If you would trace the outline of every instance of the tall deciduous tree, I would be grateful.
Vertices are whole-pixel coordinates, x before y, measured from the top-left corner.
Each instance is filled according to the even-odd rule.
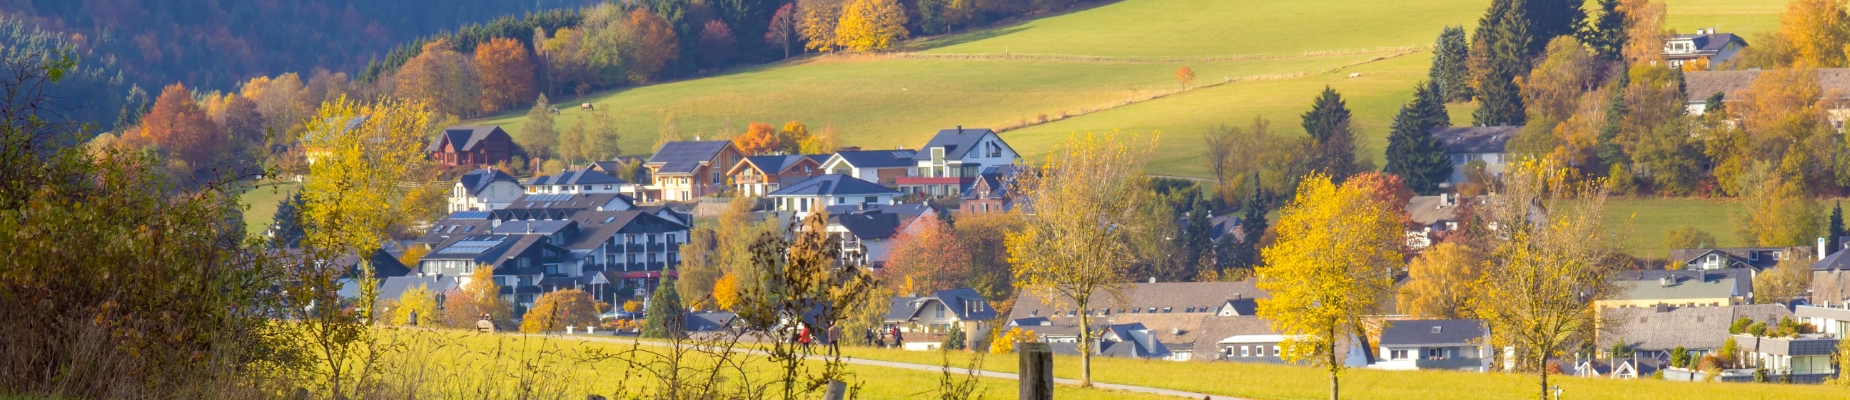
[[[908,19],[904,8],[895,0],[849,0],[843,7],[840,21],[835,28],[835,39],[839,47],[850,51],[863,52],[887,50],[909,37],[909,33],[905,26]]]
[[[165,87],[153,106],[143,118],[139,134],[142,140],[163,150],[173,159],[177,159],[196,169],[204,169],[226,143],[223,131],[214,123],[192,98],[190,92],[182,84],[176,84]]]
[[[840,137],[836,129],[833,124],[825,124],[823,128],[809,135],[799,146],[801,154],[829,154],[834,152],[841,147]]]
[[[1187,66],[1182,66],[1176,71],[1175,76],[1182,89],[1186,90],[1191,83],[1195,80],[1196,76],[1195,72]]]
[[[437,326],[443,317],[437,313],[439,309],[436,303],[434,293],[423,283],[402,293],[398,299],[398,306],[390,311],[391,316],[386,322],[393,325],[413,325],[423,327]]]
[[[625,72],[630,81],[637,83],[649,83],[670,62],[676,59],[680,52],[678,36],[670,23],[662,16],[644,9],[639,8],[629,13],[629,17],[620,27],[619,49]]]
[[[1450,119],[1436,83],[1428,82],[1417,87],[1414,98],[1403,106],[1392,122],[1386,153],[1387,164],[1386,172],[1400,176],[1409,188],[1418,193],[1428,195],[1435,193],[1440,183],[1445,182],[1453,172],[1452,162],[1446,157],[1444,144],[1431,134],[1432,129],[1450,127]]]
[[[777,43],[784,54],[785,60],[790,57],[791,46],[800,38],[797,29],[797,16],[795,7],[796,3],[786,3],[775,11],[767,29],[764,39],[766,43]]]
[[[589,161],[611,160],[622,154],[620,142],[621,138],[614,111],[595,110],[586,113],[579,121],[585,123],[586,127],[581,139],[583,148],[577,153]]]
[[[1382,310],[1381,298],[1392,289],[1393,280],[1389,272],[1402,261],[1402,228],[1396,214],[1401,210],[1391,210],[1387,202],[1377,200],[1369,189],[1348,183],[1339,187],[1322,174],[1313,174],[1301,183],[1294,202],[1282,209],[1277,228],[1278,240],[1263,251],[1268,266],[1259,273],[1258,287],[1271,295],[1258,301],[1258,315],[1273,322],[1274,329],[1287,337],[1281,345],[1281,358],[1291,362],[1306,362],[1326,368],[1330,377],[1330,397],[1336,400],[1339,392],[1339,375],[1345,366],[1337,342],[1367,336],[1362,319]]]
[[[757,122],[751,122],[744,134],[732,138],[733,143],[744,153],[748,155],[760,155],[769,153],[774,150],[777,144],[777,129],[768,124]]]
[[[715,296],[717,291],[716,284],[724,272],[721,265],[720,255],[716,248],[717,240],[714,230],[707,228],[696,228],[688,233],[688,241],[680,246],[681,262],[676,268],[678,275],[676,281],[677,291],[693,301],[691,306],[696,309],[706,309],[712,307],[724,308],[716,302],[704,300]]]
[[[491,113],[506,109],[534,96],[536,92],[534,81],[534,65],[526,47],[518,41],[506,38],[495,38],[485,43],[477,46],[475,50],[475,63],[480,73],[481,79],[480,107],[484,112]]]
[[[1471,77],[1468,65],[1471,47],[1462,26],[1447,26],[1438,37],[1434,50],[1432,65],[1429,72],[1429,80],[1438,86],[1438,91],[1445,102],[1463,102],[1472,99],[1471,84]]]
[[[1744,213],[1736,216],[1737,232],[1744,241],[1766,247],[1805,246],[1825,230],[1821,225],[1822,210],[1810,196],[1806,194],[1800,184],[1787,182],[1774,175],[1753,186],[1742,194]]]
[[[959,214],[953,227],[962,250],[966,252],[970,261],[970,276],[967,283],[980,294],[995,302],[1013,297],[1015,288],[1006,241],[1007,237],[1022,230],[1023,217],[1016,213]]]
[[[1483,258],[1481,253],[1468,245],[1454,242],[1444,242],[1426,249],[1408,265],[1409,276],[1405,285],[1401,286],[1396,296],[1399,311],[1413,316],[1445,319],[1467,318],[1473,315],[1469,307],[1478,291],[1477,283],[1481,275]]]
[[[1786,12],[1781,15],[1780,35],[1791,48],[1795,65],[1817,68],[1842,67],[1846,65],[1845,45],[1850,43],[1850,14],[1846,10],[1844,2],[1836,0],[1796,0],[1788,3]]]
[[[1035,208],[1035,214],[1027,220],[1023,230],[1008,237],[1009,259],[1014,268],[1016,281],[1023,289],[1052,294],[1046,301],[1059,303],[1066,309],[1091,310],[1096,303],[1095,293],[1122,298],[1128,265],[1134,264],[1136,251],[1128,246],[1131,233],[1121,227],[1131,226],[1148,197],[1143,195],[1147,185],[1143,167],[1155,143],[1113,134],[1074,135],[1052,153],[1038,171],[1024,172],[1014,188],[1021,199]],[[1081,357],[1080,386],[1091,386],[1091,361],[1095,346],[1091,312],[1081,312],[1079,318],[1080,330],[1078,344]]]
[[[810,140],[810,134],[806,126],[802,123],[798,121],[789,121],[783,125],[781,129],[777,132],[777,138],[775,150],[787,154],[804,154],[802,147],[804,142]]]
[[[730,26],[723,21],[717,20],[712,20],[704,24],[698,37],[701,59],[708,68],[720,68],[730,65],[736,54],[737,39]]]
[[[843,13],[843,6],[844,0],[798,0],[796,4],[797,22],[797,31],[805,43],[805,49],[823,52],[829,52],[839,48],[837,37],[837,27]]]
[[[1478,285],[1482,293],[1471,306],[1489,325],[1493,348],[1514,348],[1513,361],[1520,369],[1539,373],[1538,398],[1545,400],[1549,390],[1547,360],[1564,354],[1580,343],[1592,340],[1599,326],[1594,303],[1614,294],[1610,276],[1616,271],[1611,244],[1623,241],[1605,227],[1602,217],[1606,197],[1600,182],[1570,183],[1565,171],[1536,160],[1515,164],[1503,176],[1501,200],[1488,205],[1489,216],[1504,232],[1492,236],[1493,248]]]
[[[482,91],[482,80],[475,63],[468,57],[458,53],[444,40],[434,40],[424,45],[421,54],[406,62],[397,72],[395,95],[403,100],[425,102],[433,109],[443,113],[460,116],[473,116],[480,108],[480,103],[475,96]]]
[[[1666,6],[1662,0],[1620,0],[1618,11],[1626,17],[1625,30],[1626,38],[1623,42],[1623,50],[1624,58],[1633,64],[1648,64],[1662,59],[1663,39],[1667,34],[1665,27]]]
[[[559,134],[555,126],[555,119],[550,102],[545,95],[541,93],[536,100],[534,106],[529,110],[521,135],[516,137],[516,142],[530,157],[541,158],[550,158],[554,154],[554,150],[558,143]]]
[[[1791,257],[1779,262],[1775,267],[1764,272],[1755,277],[1753,284],[1754,304],[1784,304],[1804,297],[1809,288],[1812,275],[1810,261],[1803,257]]]
[[[972,271],[970,256],[950,224],[944,223],[935,218],[918,218],[893,240],[887,267],[882,271],[887,287],[900,287],[905,280],[910,279],[914,290],[924,293],[968,286]]]

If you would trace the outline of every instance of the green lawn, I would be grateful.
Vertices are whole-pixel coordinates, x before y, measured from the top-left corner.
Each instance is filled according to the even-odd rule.
[[[1319,368],[1279,365],[1217,362],[1213,363],[1101,358],[1093,359],[1093,377],[1099,382],[1135,385],[1259,399],[1328,399],[1328,373]],[[1536,376],[1527,374],[1478,373],[1427,371],[1391,371],[1352,369],[1341,375],[1342,397],[1346,399],[1492,399],[1533,398],[1538,385]],[[1562,399],[1784,399],[1841,398],[1847,389],[1832,386],[1731,383],[1699,383],[1650,380],[1622,380],[1550,376],[1550,384],[1563,388]],[[937,353],[856,347],[845,351],[845,356],[917,363],[937,363]],[[1016,355],[991,355],[983,364],[984,369],[1005,372],[1016,372]],[[1054,363],[1055,377],[1068,378],[1078,377],[1078,357],[1057,356]]]
[[[630,352],[634,345],[579,340],[569,337],[480,334],[471,331],[383,329],[375,330],[391,350],[381,362],[383,381],[400,386],[415,386],[422,395],[415,397],[503,399],[524,398],[584,398],[591,393],[613,398],[629,398],[610,395],[622,392],[646,397],[656,381],[649,372],[632,367],[631,361],[646,363],[660,359],[649,352],[661,352],[667,349],[641,346],[642,352]],[[935,396],[941,374],[914,370],[852,365],[850,384],[860,383],[860,398],[921,398]],[[1160,399],[1164,397],[1116,391],[1057,386],[1055,396],[1064,399]],[[979,393],[990,398],[1012,398],[1018,387],[1015,380],[981,378]],[[762,383],[773,378],[771,366],[760,356],[747,356],[743,366],[753,381]],[[693,356],[684,360],[684,367],[703,368],[713,364],[711,357]],[[737,382],[738,374],[726,374],[727,382]],[[521,387],[529,391],[527,397],[520,396]],[[811,362],[809,367],[820,368],[822,364]]]
[[[259,234],[271,224],[280,201],[296,192],[300,188],[300,184],[292,182],[262,184],[248,189],[239,197],[239,204],[244,208],[243,214],[247,234]]]
[[[1714,236],[1717,241],[1716,247],[1736,247],[1748,245],[1735,234],[1734,215],[1742,210],[1738,201],[1729,200],[1645,198],[1641,199],[1610,199],[1605,213],[1607,226],[1628,232],[1623,248],[1626,253],[1642,258],[1664,258],[1669,255],[1663,244],[1663,238],[1666,231],[1683,226],[1693,226]]]

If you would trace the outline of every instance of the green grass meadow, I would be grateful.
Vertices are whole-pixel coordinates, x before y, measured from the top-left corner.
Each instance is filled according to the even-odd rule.
[[[246,225],[247,234],[260,234],[272,223],[276,211],[280,202],[300,189],[300,184],[293,182],[273,182],[258,185],[247,189],[238,199],[243,209],[243,218]]]

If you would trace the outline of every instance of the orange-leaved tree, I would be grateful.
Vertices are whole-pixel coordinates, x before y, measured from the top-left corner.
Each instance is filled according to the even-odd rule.
[[[538,333],[562,330],[566,326],[583,327],[589,326],[598,322],[598,311],[595,302],[588,293],[575,289],[567,289],[547,293],[541,296],[523,318],[520,331],[524,333]]]
[[[777,130],[767,123],[752,122],[745,133],[732,139],[733,143],[744,153],[748,155],[757,155],[769,153],[774,150],[777,144]]]
[[[477,46],[475,53],[475,62],[480,73],[482,85],[480,100],[482,111],[491,113],[502,110],[515,104],[527,101],[535,97],[535,89],[533,72],[534,66],[525,46],[516,40],[505,38],[496,38]]]
[[[143,119],[139,135],[141,140],[165,150],[171,159],[182,161],[197,170],[213,159],[219,148],[225,142],[222,132],[192,98],[187,88],[177,83],[165,87],[153,106]]]
[[[1781,16],[1780,35],[1791,49],[1794,65],[1816,68],[1843,67],[1846,63],[1845,45],[1850,43],[1850,16],[1842,0],[1795,0],[1788,4],[1786,12]]]
[[[1196,74],[1192,69],[1186,66],[1182,66],[1176,71],[1175,76],[1182,89],[1186,90],[1191,83],[1196,79]]]
[[[394,95],[402,99],[426,102],[433,109],[448,114],[462,116],[474,115],[480,105],[475,96],[481,91],[481,80],[474,62],[468,57],[454,51],[446,40],[435,40],[424,45],[421,54],[407,61],[399,70],[396,76],[397,82]]]
[[[622,58],[628,78],[634,83],[649,83],[665,65],[679,55],[678,38],[671,24],[660,15],[650,12],[645,8],[639,8],[631,12],[629,19],[620,28],[622,32],[620,44]]]
[[[901,287],[904,280],[909,277],[912,281],[912,289],[924,293],[968,286],[971,270],[969,257],[951,226],[931,216],[924,216],[915,220],[893,239],[888,265],[883,271],[887,287]],[[903,295],[913,295],[917,293],[899,293]]]

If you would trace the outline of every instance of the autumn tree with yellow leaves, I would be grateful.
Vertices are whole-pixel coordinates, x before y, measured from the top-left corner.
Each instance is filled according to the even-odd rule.
[[[908,18],[905,9],[895,0],[850,0],[843,8],[841,18],[835,29],[835,40],[840,48],[857,52],[867,52],[891,49],[899,42],[908,38],[909,33],[905,26]]]
[[[598,321],[598,310],[595,302],[587,292],[575,289],[567,289],[547,293],[539,297],[532,308],[525,315],[520,326],[520,331],[524,333],[541,333],[563,330],[566,326],[581,327],[590,326]]]
[[[1280,356],[1288,362],[1304,362],[1327,368],[1332,400],[1339,394],[1339,376],[1345,366],[1335,345],[1340,341],[1367,336],[1362,319],[1383,310],[1382,299],[1394,284],[1390,271],[1401,264],[1403,233],[1398,210],[1375,195],[1375,190],[1360,184],[1333,185],[1328,176],[1317,173],[1300,182],[1294,201],[1282,209],[1276,225],[1277,241],[1262,251],[1267,267],[1259,271],[1258,287],[1272,296],[1258,301],[1258,316],[1273,322],[1274,329],[1285,336]]]
[[[1606,196],[1603,181],[1571,181],[1568,171],[1537,160],[1514,164],[1504,173],[1500,195],[1486,205],[1488,217],[1500,231],[1489,240],[1493,246],[1476,287],[1481,291],[1468,306],[1490,326],[1492,348],[1513,348],[1513,362],[1519,369],[1540,374],[1538,398],[1546,400],[1549,387],[1547,361],[1594,339],[1599,325],[1595,303],[1616,293],[1610,278],[1618,269],[1613,244],[1623,242],[1621,235],[1609,231],[1602,218]]]
[[[1021,290],[1051,294],[1041,298],[1060,308],[1080,310],[1079,321],[1080,386],[1091,386],[1091,359],[1095,348],[1092,309],[1107,300],[1093,297],[1102,295],[1122,300],[1129,276],[1128,266],[1136,264],[1137,252],[1130,246],[1139,212],[1152,197],[1143,195],[1149,189],[1144,169],[1157,139],[1111,133],[1074,135],[1056,148],[1036,171],[1023,173],[1014,187],[1024,204],[1033,204],[1036,213],[1025,220],[1021,230],[1008,235],[1006,241],[1015,279]]]
[[[1396,294],[1397,309],[1406,314],[1419,317],[1455,319],[1466,318],[1470,313],[1467,307],[1476,292],[1476,284],[1481,274],[1482,253],[1467,244],[1448,241],[1428,248],[1409,264],[1409,278]]]

